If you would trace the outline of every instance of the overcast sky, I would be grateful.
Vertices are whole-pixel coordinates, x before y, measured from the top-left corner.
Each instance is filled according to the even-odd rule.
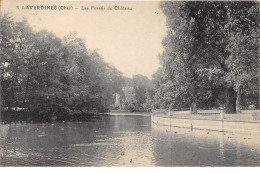
[[[113,65],[127,77],[131,77],[136,74],[141,74],[150,78],[152,74],[156,71],[159,66],[158,54],[162,51],[161,39],[166,35],[166,19],[159,8],[159,2],[56,2],[33,0],[35,1],[21,0],[2,0],[2,9],[11,11],[18,20],[22,18],[23,16],[27,18],[30,25],[37,31],[42,29],[46,29],[56,34],[60,37],[66,36],[69,32],[76,31],[79,37],[85,38],[88,49],[98,49],[104,60]],[[79,8],[79,10],[69,10],[65,11],[53,10],[22,10],[21,7],[27,5],[58,5],[56,6],[63,5],[68,7]],[[107,8],[109,5],[110,7],[119,6],[129,7],[133,10],[114,10],[110,11],[106,10],[80,10],[81,6],[88,7],[94,6]],[[20,10],[16,9],[19,5]]]

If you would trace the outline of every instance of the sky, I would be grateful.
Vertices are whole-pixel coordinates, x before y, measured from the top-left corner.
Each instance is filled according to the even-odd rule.
[[[80,2],[76,1],[72,2],[62,1],[30,0],[2,0],[2,11],[8,11],[12,13],[16,20],[21,20],[24,16],[35,31],[39,31],[45,29],[56,34],[58,36],[62,38],[71,32],[77,32],[78,36],[82,38],[86,41],[86,45],[88,49],[96,49],[101,55],[106,63],[110,63],[123,73],[124,76],[131,77],[134,75],[139,74],[149,77],[155,72],[159,66],[158,54],[163,50],[161,42],[166,33],[166,18],[159,8],[159,2],[87,2]],[[57,6],[58,8],[61,6],[70,7],[70,10],[30,10],[22,9],[27,6]],[[91,10],[91,6],[107,8],[111,7],[113,10]],[[132,10],[114,10],[115,6],[127,8],[132,8]],[[90,10],[82,10],[82,7],[86,8],[90,8]],[[20,9],[16,9],[18,5]]]

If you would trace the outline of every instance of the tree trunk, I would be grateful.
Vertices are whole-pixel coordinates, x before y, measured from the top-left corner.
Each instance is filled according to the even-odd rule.
[[[229,88],[227,89],[226,90],[226,113],[230,114],[231,113],[236,113],[236,99],[235,97],[236,93],[234,89],[233,88]]]
[[[241,113],[241,88],[239,87],[237,92],[236,99],[236,113]]]
[[[192,104],[190,110],[191,114],[197,114],[197,107],[196,102],[192,102]]]
[[[177,110],[180,111],[181,111],[181,104],[178,104],[177,106]]]
[[[258,109],[260,109],[260,56],[258,56],[258,68],[259,69],[258,74],[259,78],[257,79],[259,80],[258,83],[259,83],[258,90],[259,96],[258,105]],[[258,46],[258,55],[259,55],[260,50],[260,46]],[[259,39],[258,34],[259,32],[255,32],[257,33],[257,36]],[[258,27],[258,31],[260,30]]]
[[[1,85],[2,81],[2,74],[1,72],[0,79],[0,123],[1,125],[2,117],[2,89]],[[1,71],[2,73],[2,70]]]
[[[259,86],[258,86],[259,100],[258,100],[258,109],[260,109],[260,74],[259,74]],[[259,70],[259,73],[260,73],[260,70]],[[260,58],[259,58],[260,59]],[[259,66],[260,66],[260,65]],[[260,69],[260,68],[259,69]]]
[[[255,109],[260,109],[260,108],[259,105],[260,107],[259,102],[260,102],[259,99],[256,99]],[[260,94],[259,97],[260,99]]]

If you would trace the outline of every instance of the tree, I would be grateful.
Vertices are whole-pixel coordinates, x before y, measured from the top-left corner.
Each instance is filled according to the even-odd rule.
[[[27,23],[25,19],[23,21],[15,23],[12,19],[8,14],[4,14],[1,20],[1,65],[1,87],[2,101],[3,107],[9,110],[13,107],[17,108],[18,107],[24,108],[26,92],[26,86],[28,74],[27,69],[28,65],[28,61],[31,57],[34,51],[32,47],[33,43],[32,42],[33,36],[32,32]]]
[[[66,63],[68,58],[64,53],[65,48],[62,43],[61,39],[57,38],[54,34],[49,33],[46,31],[41,31],[34,36],[33,47],[37,52],[29,59],[28,64],[28,75],[27,88],[28,92],[27,97],[29,104],[27,105],[30,112],[33,112],[36,116],[37,114],[41,117],[48,119],[49,117],[56,116],[60,117],[63,112],[63,114],[68,113],[68,105],[67,105],[69,97],[68,93],[70,85],[67,82],[68,74],[66,73],[67,69]]]
[[[259,69],[258,56],[259,58],[259,41],[257,35],[259,31],[259,11],[260,13],[259,3],[255,2],[243,2],[245,3],[237,2],[230,2],[228,5],[228,19],[226,26],[225,25],[227,36],[229,39],[229,43],[227,48],[230,53],[230,55],[227,61],[230,72],[227,76],[229,80],[228,83],[233,86],[236,92],[236,112],[239,113],[241,112],[241,96],[246,84],[250,83],[251,85],[255,85],[254,81],[259,79],[259,72],[252,69]]]
[[[67,49],[68,56],[70,57],[70,63],[69,72],[73,79],[73,95],[74,101],[73,109],[89,112],[90,111],[99,112],[103,112],[108,110],[114,102],[113,96],[116,92],[120,92],[122,89],[122,80],[121,73],[111,65],[104,62],[100,55],[97,51],[87,51],[84,41],[76,36],[76,33],[72,33],[64,39],[64,43]]]
[[[241,65],[246,57],[250,57],[252,64],[256,64],[257,48],[259,44],[253,36],[259,29],[259,2],[162,2],[161,7],[167,18],[167,25],[169,29],[168,33],[163,42],[164,47],[164,51],[160,58],[168,79],[178,87],[174,89],[179,90],[181,98],[190,104],[192,113],[196,113],[196,107],[199,103],[203,103],[207,100],[212,100],[216,94],[216,90],[220,96],[225,94],[226,110],[227,114],[236,112],[236,98],[240,99],[236,95],[240,96],[240,87],[243,79],[252,79],[253,75],[248,70],[243,73],[234,73],[234,71],[241,71],[244,67],[252,66],[248,64]],[[235,56],[239,51],[241,52],[239,56]],[[248,42],[242,41],[245,37]],[[225,89],[225,93],[220,92]]]
[[[125,98],[124,102],[123,103],[123,109],[126,110],[131,111],[131,112],[135,111],[137,106],[137,102],[135,92],[133,87],[132,87],[126,86],[128,87],[124,87],[123,90]]]
[[[144,110],[144,105],[146,102],[148,92],[152,87],[151,81],[145,76],[139,75],[135,75],[132,77],[133,85],[137,102],[137,106],[139,107],[135,108],[139,110]]]
[[[31,119],[45,121],[49,121],[52,117],[56,117],[60,120],[64,120],[68,117],[75,114],[104,112],[110,109],[113,102],[113,95],[117,92],[122,92],[122,88],[124,84],[122,74],[110,64],[104,62],[100,54],[95,50],[87,50],[84,40],[77,37],[76,33],[72,33],[63,39],[58,38],[56,35],[47,31],[33,32],[25,20],[15,23],[9,14],[4,14],[1,18],[1,28],[0,32],[1,44],[1,111],[5,112],[16,113],[20,109],[25,110],[32,115]]]
[[[192,113],[197,113],[197,108],[198,102],[204,97],[200,94],[204,92],[199,86],[200,79],[196,72],[200,64],[200,60],[201,54],[197,51],[200,41],[200,36],[198,36],[200,25],[196,22],[192,13],[193,4],[191,4],[184,2],[169,2],[165,3],[162,3],[161,7],[164,13],[167,17],[167,23],[169,30],[167,35],[163,41],[165,51],[160,56],[161,63],[165,68],[166,75],[171,82],[174,86],[173,88],[178,95],[173,98],[179,98],[190,105]]]

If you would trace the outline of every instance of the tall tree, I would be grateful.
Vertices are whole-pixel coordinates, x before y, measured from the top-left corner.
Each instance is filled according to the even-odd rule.
[[[229,79],[228,83],[233,86],[236,92],[236,112],[239,113],[241,112],[241,95],[245,88],[247,84],[256,85],[255,81],[259,79],[259,72],[252,69],[259,69],[259,63],[257,63],[259,58],[259,41],[258,34],[259,30],[260,10],[258,2],[230,2],[227,7],[228,11],[227,14],[228,18],[225,28],[226,33],[229,40],[228,49],[230,53],[229,57],[227,61],[228,67],[230,71],[227,76],[227,79]]]
[[[140,110],[144,110],[144,104],[146,103],[147,95],[149,91],[152,87],[151,81],[145,76],[141,75],[135,75],[132,77],[133,85],[137,102],[138,107],[136,109]]]
[[[244,37],[251,38],[259,27],[258,23],[259,17],[259,2],[166,2],[162,2],[161,7],[167,18],[167,25],[169,29],[168,33],[163,42],[164,48],[164,52],[161,57],[162,64],[165,69],[168,79],[174,83],[183,99],[186,93],[186,101],[190,104],[192,113],[196,113],[196,105],[202,103],[206,100],[212,100],[217,91],[225,90],[226,102],[226,113],[232,113],[236,112],[236,94],[240,93],[239,86],[244,75],[235,75],[233,71],[238,71],[243,68],[241,63],[235,67],[233,62],[236,52],[241,51],[244,55],[240,54],[238,62],[243,62],[246,53],[255,63],[258,44],[256,40],[250,39],[251,43],[249,44],[241,40],[240,33],[243,33]],[[249,71],[244,71],[247,76],[256,76],[249,74]],[[249,67],[249,64],[244,64],[245,67]],[[238,48],[238,43],[243,46]]]
[[[85,41],[77,37],[75,33],[70,34],[62,40],[54,34],[47,31],[33,32],[25,20],[16,23],[9,14],[4,14],[1,18],[0,22],[1,26],[0,32],[1,46],[1,112],[8,110],[12,113],[16,112],[20,109],[25,110],[31,114],[33,119],[49,120],[53,117],[60,119],[66,119],[66,117],[76,113],[86,113],[103,112],[109,110],[113,101],[113,94],[117,92],[122,92],[123,82],[122,74],[110,64],[104,62],[100,54],[94,50],[89,50],[86,48]],[[14,107],[17,111],[12,111]]]

